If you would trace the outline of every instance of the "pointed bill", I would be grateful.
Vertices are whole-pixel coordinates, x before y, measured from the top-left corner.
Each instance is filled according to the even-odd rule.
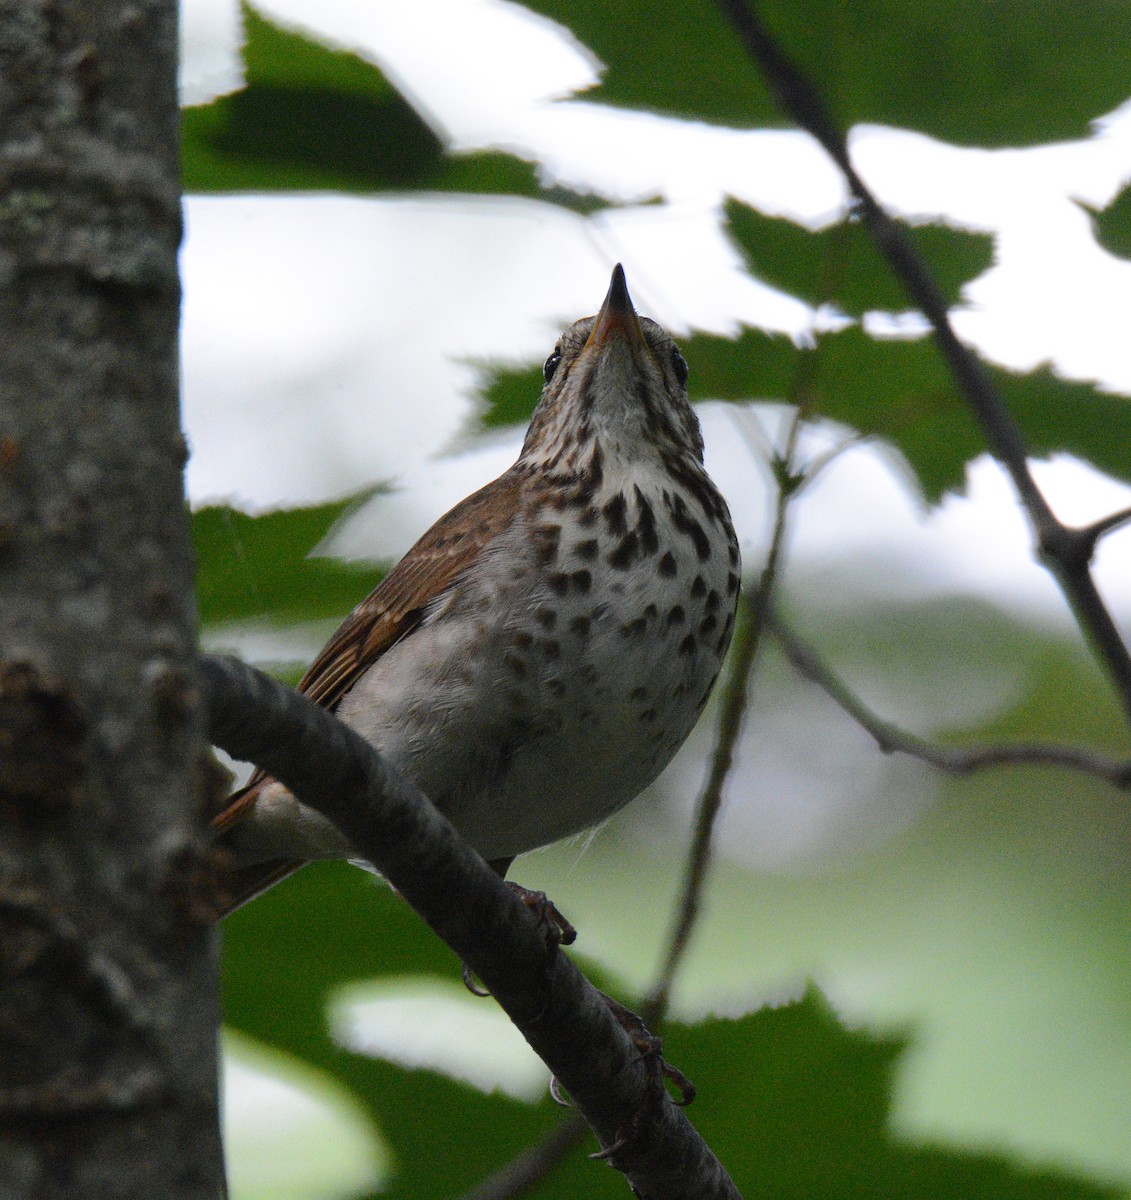
[[[643,348],[646,344],[641,327],[630,298],[622,265],[618,263],[613,271],[609,288],[586,345],[585,350],[602,348],[615,334],[621,336],[633,350]]]

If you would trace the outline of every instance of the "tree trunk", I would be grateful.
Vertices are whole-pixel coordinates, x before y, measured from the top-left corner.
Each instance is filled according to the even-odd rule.
[[[217,1197],[222,1187],[216,1109],[216,993],[201,746],[202,721],[195,676],[192,563],[182,486],[185,445],[178,425],[177,366],[179,199],[177,156],[176,7],[173,0],[0,0],[0,1191],[6,1197]]]

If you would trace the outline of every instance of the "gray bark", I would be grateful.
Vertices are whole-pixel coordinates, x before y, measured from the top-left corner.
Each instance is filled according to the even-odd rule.
[[[5,1197],[216,1197],[222,1185],[215,1105],[217,1007],[199,698],[193,666],[192,562],[182,487],[185,446],[177,418],[177,251],[180,235],[177,156],[176,11],[174,0],[0,0],[0,1192]]]

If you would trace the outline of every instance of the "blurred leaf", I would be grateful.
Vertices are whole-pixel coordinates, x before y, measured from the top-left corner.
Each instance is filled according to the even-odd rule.
[[[729,201],[726,210],[730,230],[742,247],[755,276],[815,306],[832,303],[851,316],[874,310],[898,311],[908,308],[907,296],[861,222],[843,222],[815,234],[787,220],[767,217],[738,201]],[[961,287],[993,265],[994,238],[935,225],[907,228],[907,234],[949,305],[959,300]]]
[[[251,516],[226,506],[209,507],[192,514],[192,537],[198,565],[197,598],[201,623],[265,616],[279,622],[344,616],[381,580],[385,570],[368,565],[345,564],[329,557],[308,557],[338,519],[360,501],[355,497],[309,508],[286,510]]]
[[[684,352],[691,366],[690,387],[693,399],[786,399],[804,380],[814,413],[892,442],[907,459],[928,502],[936,503],[947,491],[962,489],[966,464],[986,449],[985,440],[965,401],[959,397],[932,340],[878,340],[855,326],[822,336],[815,351],[800,351],[785,340],[746,331],[737,343],[701,335],[684,341]],[[1118,479],[1131,480],[1131,400],[1099,392],[1093,385],[1062,380],[1046,369],[1022,375],[997,368],[990,371],[1034,456],[1065,452],[1090,462]],[[807,371],[801,373],[799,355],[815,355]]]
[[[1081,203],[1081,207],[1091,215],[1094,233],[1099,244],[1110,253],[1123,259],[1131,259],[1131,188],[1125,188],[1104,210],[1097,210]]]
[[[453,979],[459,971],[453,955],[431,935],[402,901],[352,868],[337,865],[306,870],[235,914],[225,924],[224,1007],[227,1022],[338,1076],[368,1108],[395,1155],[395,1175],[384,1195],[418,1199],[459,1194],[499,1167],[562,1119],[548,1098],[533,1106],[481,1094],[430,1071],[408,1071],[378,1060],[340,1053],[327,1036],[322,1003],[334,986],[355,979],[414,971]],[[857,1197],[936,1198],[941,1195],[977,1195],[982,1200],[1111,1200],[1117,1193],[1052,1172],[1023,1170],[1001,1157],[910,1145],[888,1132],[893,1073],[908,1041],[846,1030],[812,989],[801,1001],[739,1019],[664,1027],[666,1055],[699,1085],[699,1095],[690,1115],[748,1196],[841,1200]],[[624,1180],[577,1153],[538,1187],[540,1197],[623,1196]]]
[[[487,366],[484,370],[481,398],[484,406],[480,419],[485,427],[492,428],[528,423],[544,384],[541,365],[518,369]]]
[[[388,1170],[389,1154],[360,1103],[330,1075],[262,1043],[227,1029],[223,1039],[223,1081],[224,1143],[230,1200],[337,1200],[377,1186]]]
[[[1024,1169],[1002,1156],[916,1146],[892,1135],[888,1127],[894,1069],[910,1042],[846,1029],[814,988],[801,1001],[732,1021],[710,1020],[694,1027],[672,1026],[665,1029],[665,1052],[701,1089],[690,1116],[729,1169],[743,1195],[803,1200],[898,1197],[902,1200],[936,1200],[941,1196],[976,1196],[983,1200],[1093,1200],[1119,1193],[1054,1171]]]
[[[1093,464],[1118,479],[1131,480],[1131,398],[1099,392],[1093,385],[1060,379],[1047,368],[1023,375],[997,369],[992,373],[1020,427],[1033,455],[1047,455],[1058,452],[1072,454]]]
[[[1065,6],[1057,0],[1031,0],[1021,8],[978,0],[873,0],[849,5],[833,0],[778,0],[758,6],[763,20],[824,95],[842,126],[867,121],[914,129],[961,144],[1025,144],[1086,136],[1089,121],[1117,107],[1128,95],[1127,61],[1131,58],[1131,25],[1125,5],[1091,0]],[[600,87],[586,97],[740,127],[784,124],[758,73],[711,0],[623,0],[612,21],[604,0],[528,0],[527,6],[566,25],[610,67]]]
[[[380,1194],[390,1197],[447,1197],[460,1194],[560,1121],[561,1110],[547,1096],[539,1105],[525,1105],[496,1093],[489,1095],[430,1071],[410,1071],[380,1060],[345,1053],[329,1039],[324,1007],[328,994],[341,984],[360,979],[418,973],[457,981],[460,969],[454,955],[424,925],[402,900],[359,870],[340,864],[322,864],[306,869],[226,919],[224,926],[224,1021],[334,1074],[365,1104],[395,1155],[394,1177]],[[592,1178],[610,1174],[586,1161]]]
[[[447,156],[438,138],[377,67],[350,52],[330,49],[300,34],[281,29],[246,6],[243,11],[246,36],[245,56],[247,87],[182,113],[182,171],[185,190],[196,192],[244,190],[337,190],[350,192],[394,190],[449,191],[541,197],[581,212],[603,207],[597,200],[558,188],[542,189],[531,165],[503,152]]]

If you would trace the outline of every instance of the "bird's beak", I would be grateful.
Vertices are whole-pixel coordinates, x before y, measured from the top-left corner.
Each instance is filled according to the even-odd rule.
[[[609,288],[583,352],[590,349],[599,350],[615,336],[621,337],[634,352],[646,347],[646,341],[628,292],[625,276],[622,266],[618,263],[613,271]]]

